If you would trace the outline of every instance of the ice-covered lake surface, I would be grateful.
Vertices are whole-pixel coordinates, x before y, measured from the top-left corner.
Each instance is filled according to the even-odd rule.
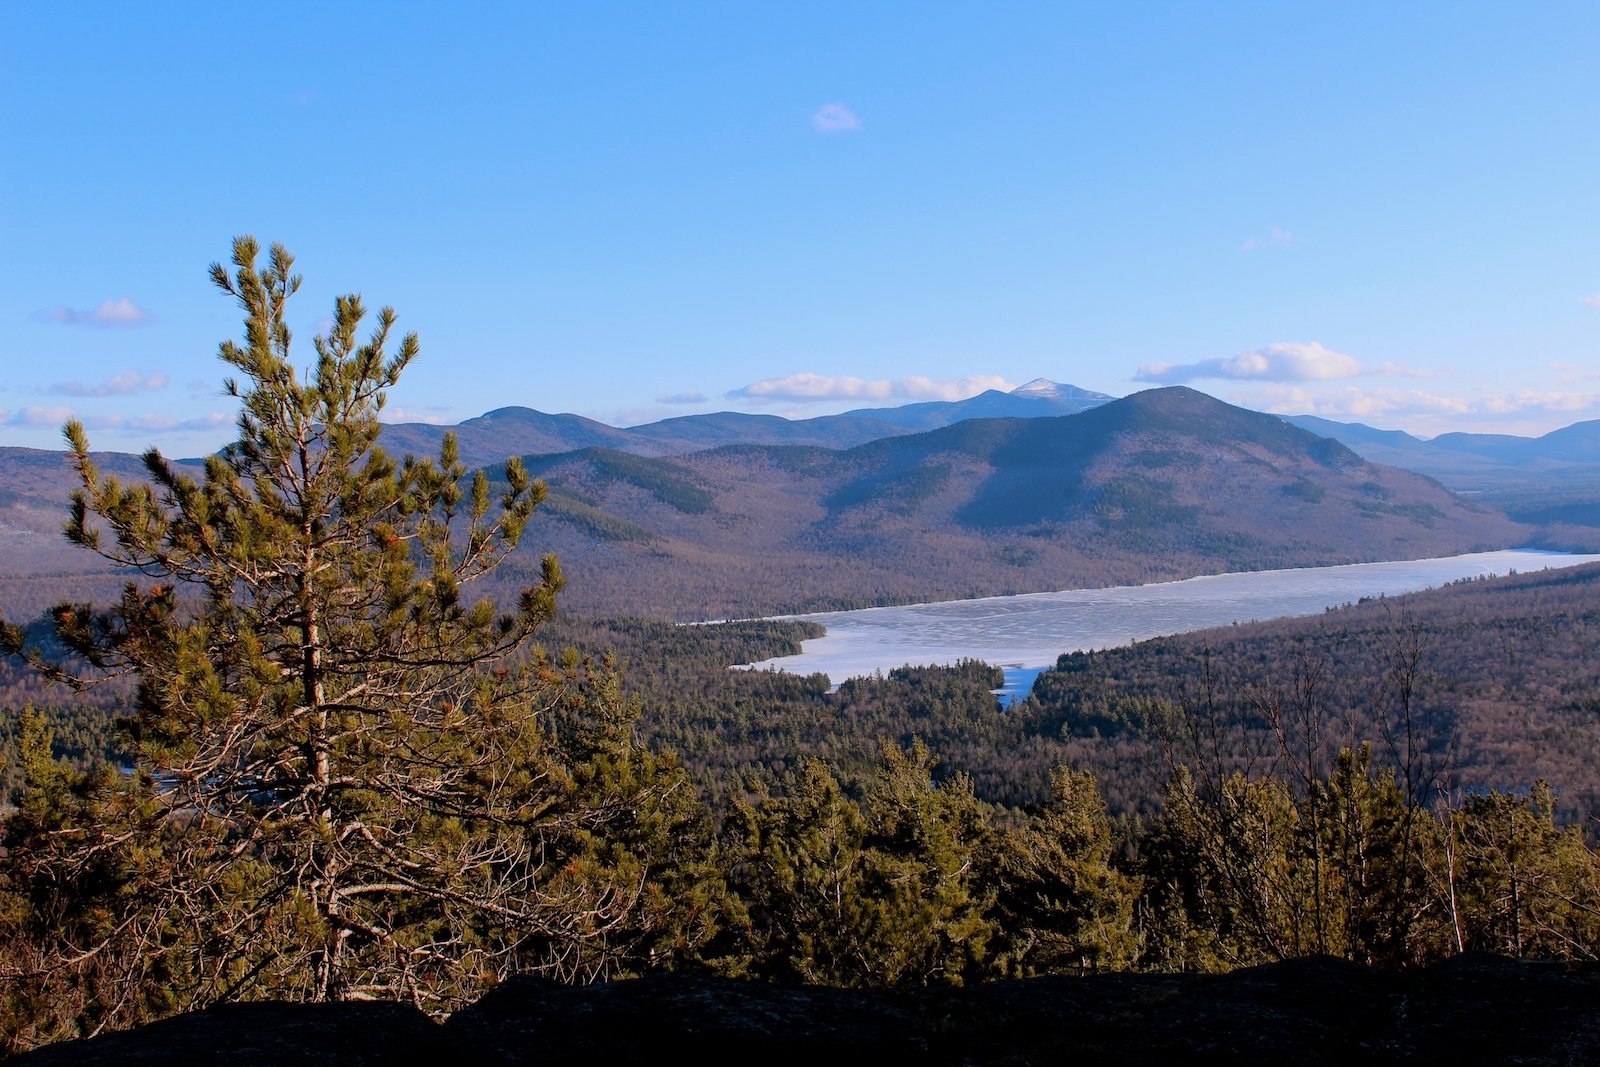
[[[1158,636],[1283,616],[1310,615],[1367,597],[1390,596],[1432,588],[1460,579],[1600,562],[1600,556],[1524,550],[1507,550],[1429,559],[1212,575],[1159,584],[1072,590],[790,616],[820,623],[827,631],[823,637],[803,642],[801,654],[741,666],[753,669],[775,668],[800,674],[823,673],[834,683],[907,665],[951,665],[963,659],[978,659],[1003,668],[1007,680],[1001,699],[1026,694],[1039,670],[1051,667],[1063,652],[1111,648]]]

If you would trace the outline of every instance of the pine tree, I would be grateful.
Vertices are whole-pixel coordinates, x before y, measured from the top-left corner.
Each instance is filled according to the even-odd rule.
[[[792,779],[787,796],[772,796],[761,789],[754,803],[738,802],[733,817],[741,838],[735,846],[735,881],[749,917],[744,947],[750,957],[744,969],[757,976],[833,985],[867,985],[873,949],[864,939],[866,899],[865,818],[822,760],[808,757]]]
[[[15,761],[22,775],[4,823],[4,851],[0,869],[0,1056],[51,1041],[77,1037],[99,1026],[129,1026],[170,1011],[163,962],[143,950],[167,929],[163,908],[140,898],[140,877],[163,863],[158,841],[142,840],[144,792],[109,765],[79,771],[52,755],[53,733],[44,716],[29,706],[21,713]]]
[[[1221,971],[1301,954],[1297,941],[1310,898],[1299,859],[1301,843],[1298,810],[1284,781],[1232,773],[1213,789],[1200,789],[1186,766],[1179,766],[1168,782],[1160,814],[1150,821],[1141,844],[1143,961],[1157,969]]]
[[[978,973],[987,960],[988,946],[996,931],[990,914],[996,894],[987,884],[990,828],[985,807],[976,797],[970,777],[959,773],[937,782],[934,772],[939,761],[918,738],[907,749],[888,741],[880,743],[880,767],[866,794],[868,866],[867,897],[872,903],[866,937],[873,946],[873,984],[888,986],[939,983],[959,984]]]
[[[750,917],[748,971],[759,976],[841,986],[887,988],[938,983],[958,984],[981,972],[994,931],[990,913],[994,894],[983,887],[989,830],[986,811],[963,775],[936,784],[931,774],[937,761],[919,740],[909,750],[884,742],[879,765],[860,803],[848,796],[822,760],[806,759],[784,797],[761,795],[759,806],[741,805],[736,815],[745,835],[734,878]]]
[[[1584,840],[1579,827],[1559,827],[1555,820],[1556,800],[1547,783],[1541,780],[1525,796],[1497,791],[1471,796],[1450,818],[1448,830],[1454,842],[1450,880],[1454,887],[1452,912],[1465,947],[1512,955],[1592,960],[1600,958],[1600,859]]]
[[[1437,821],[1409,801],[1390,770],[1374,770],[1370,745],[1340,749],[1327,780],[1315,782],[1300,807],[1320,813],[1320,820],[1301,819],[1302,833],[1321,837],[1314,850],[1321,863],[1316,866],[1318,911],[1312,948],[1320,952],[1335,953],[1366,964],[1405,965],[1424,957],[1431,939],[1429,914],[1438,919],[1427,889],[1427,855],[1434,851]],[[1308,842],[1303,851],[1311,855],[1314,846]]]
[[[1017,975],[1121,968],[1131,964],[1138,946],[1132,930],[1133,907],[1140,885],[1112,866],[1111,826],[1094,775],[1059,765],[1051,774],[1053,800],[1020,828],[1008,833],[998,859],[1005,971]]]
[[[366,313],[359,295],[340,296],[309,374],[293,366],[285,308],[301,281],[285,248],[274,244],[261,269],[255,240],[235,240],[232,272],[214,263],[210,277],[245,310],[244,342],[223,342],[219,357],[237,373],[225,386],[242,404],[236,443],[206,460],[203,478],[192,478],[152,449],[143,456],[149,482],[124,484],[97,471],[81,424],[64,429],[79,482],[66,531],[69,539],[140,575],[109,610],[65,603],[53,610],[56,637],[95,671],[74,673],[33,653],[39,669],[75,685],[122,673],[138,682],[127,736],[150,794],[145,836],[161,844],[162,861],[139,873],[141,895],[161,901],[165,916],[147,951],[183,959],[179,1007],[238,997],[403,998],[447,1010],[516,966],[538,966],[577,978],[604,968],[579,949],[626,925],[644,889],[645,875],[596,860],[605,825],[658,793],[673,770],[653,765],[626,785],[596,785],[594,768],[631,743],[631,723],[585,724],[575,695],[592,683],[584,664],[524,655],[535,630],[551,616],[563,577],[553,556],[511,611],[469,595],[516,546],[545,489],[510,459],[498,501],[481,471],[468,480],[449,435],[437,460],[393,460],[377,445],[384,397],[419,351],[415,334],[394,340],[395,313],[385,307],[365,341],[358,339]],[[20,652],[22,632],[7,627],[5,644]]]

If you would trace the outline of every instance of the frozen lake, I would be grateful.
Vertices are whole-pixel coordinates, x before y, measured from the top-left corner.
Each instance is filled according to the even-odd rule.
[[[962,659],[980,659],[1005,670],[1008,690],[1026,693],[1039,669],[1052,667],[1063,652],[1115,647],[1158,636],[1277,617],[1313,614],[1366,597],[1414,592],[1464,578],[1531,571],[1600,561],[1600,556],[1524,550],[1508,550],[1430,559],[1214,575],[1151,585],[1072,590],[790,616],[821,623],[827,635],[803,642],[803,653],[742,666],[754,669],[774,668],[801,674],[825,673],[832,683],[906,665],[950,665]]]

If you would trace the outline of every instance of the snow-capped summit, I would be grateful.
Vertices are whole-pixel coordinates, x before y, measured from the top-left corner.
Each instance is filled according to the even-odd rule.
[[[1113,399],[1105,394],[1098,393],[1071,385],[1063,385],[1042,377],[1037,378],[1010,391],[1010,395],[1023,398],[1065,401],[1093,400],[1104,401]]]
[[[1010,391],[1011,395],[1022,397],[1054,398],[1059,396],[1061,388],[1058,384],[1040,376]]]

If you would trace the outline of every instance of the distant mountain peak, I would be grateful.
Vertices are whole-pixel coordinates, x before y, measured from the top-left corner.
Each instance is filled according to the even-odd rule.
[[[507,419],[516,419],[526,421],[530,421],[545,414],[534,409],[523,406],[506,406],[489,411],[478,417],[479,420],[484,422]]]
[[[1088,390],[1072,385],[1064,385],[1040,376],[1010,391],[1011,396],[1028,399],[1043,399],[1061,401],[1090,400],[1111,400],[1110,396]]]
[[[1010,391],[1012,396],[1029,397],[1054,398],[1061,395],[1061,385],[1045,378],[1039,377]]]

